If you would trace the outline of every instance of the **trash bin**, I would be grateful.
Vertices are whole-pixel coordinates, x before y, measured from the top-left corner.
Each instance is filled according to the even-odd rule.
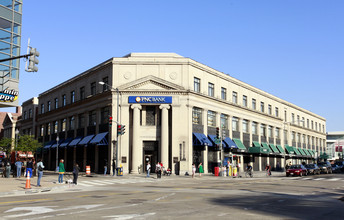
[[[123,167],[118,167],[116,168],[117,172],[117,176],[123,176]]]
[[[215,176],[219,176],[219,167],[215,167],[214,172]]]

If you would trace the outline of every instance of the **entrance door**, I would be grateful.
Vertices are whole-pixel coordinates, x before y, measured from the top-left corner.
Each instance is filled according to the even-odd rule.
[[[154,141],[144,141],[143,144],[143,172],[147,172],[146,168],[147,162],[150,162],[151,166],[151,173],[154,173],[156,164],[158,161],[158,142]]]

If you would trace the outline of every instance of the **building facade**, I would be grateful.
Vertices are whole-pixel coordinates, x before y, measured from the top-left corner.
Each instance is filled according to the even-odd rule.
[[[283,168],[286,162],[298,163],[316,160],[320,153],[326,150],[326,120],[322,117],[193,60],[173,53],[132,53],[123,57],[110,59],[39,95],[36,123],[36,134],[44,146],[41,156],[50,169],[55,169],[56,157],[64,158],[67,164],[67,171],[76,162],[84,169],[90,165],[93,172],[102,172],[106,160],[112,162],[118,156],[119,166],[123,166],[124,173],[140,173],[145,171],[145,165],[148,161],[152,164],[159,162],[177,174],[191,173],[192,164],[203,164],[205,172],[214,172],[215,167],[228,160],[233,163],[241,165],[241,170],[248,162],[253,165],[254,170],[263,170],[268,163],[275,169]],[[117,128],[118,124],[125,125],[125,134],[117,136]],[[113,119],[112,126],[109,126],[109,116]],[[118,147],[118,155],[115,147],[117,141]]]
[[[20,55],[21,35],[22,6],[22,0],[2,0],[0,3],[0,60],[18,56]],[[18,106],[18,99],[19,91],[18,87],[19,81],[19,75],[20,61],[21,60],[17,59],[1,62],[0,63],[0,107],[11,107]]]
[[[326,154],[328,155],[328,159],[333,161],[336,160],[343,160],[344,158],[343,152],[344,144],[344,131],[338,131],[336,132],[327,132],[327,142],[326,140],[327,145]]]

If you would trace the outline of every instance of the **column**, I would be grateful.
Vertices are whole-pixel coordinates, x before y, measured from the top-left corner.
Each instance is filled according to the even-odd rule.
[[[203,132],[207,137],[208,133],[208,109],[203,109],[202,118],[203,128]],[[205,150],[203,151],[202,152],[202,159],[203,163],[204,173],[208,173],[208,146],[205,146]]]
[[[163,165],[164,165],[166,169],[169,167],[169,141],[168,136],[169,132],[168,117],[168,111],[170,108],[171,107],[167,104],[163,104],[158,107],[161,109],[161,144],[161,161]]]
[[[133,136],[132,141],[133,139],[132,146],[132,168],[131,173],[134,174],[138,174],[138,169],[139,167],[142,163],[142,159],[143,155],[141,143],[139,136],[140,136],[140,130],[139,132],[140,126],[140,111],[142,108],[142,106],[138,104],[134,104],[130,107],[133,109],[133,133],[132,131]]]

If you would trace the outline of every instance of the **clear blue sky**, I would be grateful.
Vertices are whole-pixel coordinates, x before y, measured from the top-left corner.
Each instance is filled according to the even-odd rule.
[[[200,62],[317,114],[327,119],[327,131],[342,131],[344,124],[343,110],[344,54],[344,0],[338,0],[220,0],[216,1],[188,0],[163,1],[159,0],[116,1],[112,0],[97,1],[91,0],[36,0],[23,2],[22,54],[26,52],[27,40],[30,36],[32,46],[37,48],[41,54],[38,73],[28,73],[23,71],[25,62],[21,62],[20,92],[19,99],[20,104],[25,101],[70,78],[112,57],[120,57],[132,52],[173,52]]]

